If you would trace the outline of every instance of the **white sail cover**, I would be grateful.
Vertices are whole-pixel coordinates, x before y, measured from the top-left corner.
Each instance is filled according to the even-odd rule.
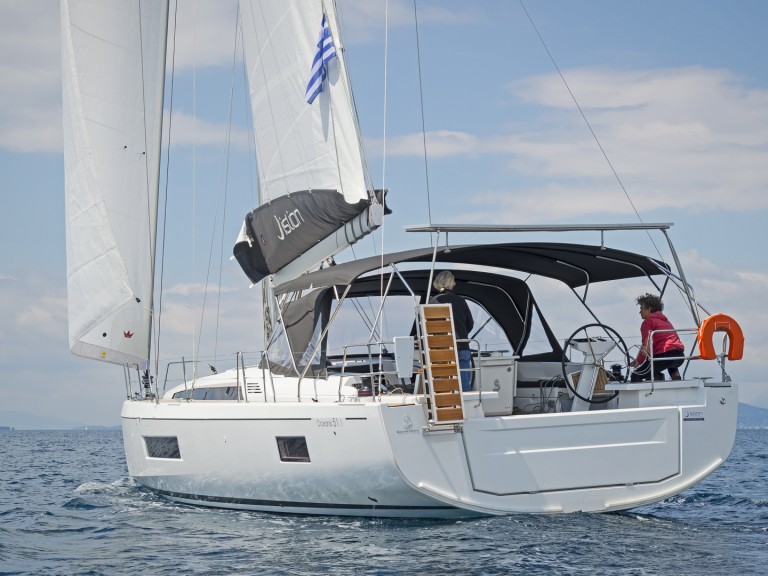
[[[342,193],[346,202],[352,204],[368,198],[364,169],[354,110],[333,0],[241,0],[240,5],[246,66],[251,99],[262,204],[291,192],[314,189],[334,189]],[[325,12],[337,56],[327,64],[328,77],[323,84],[323,92],[309,105],[304,98]]]
[[[61,0],[62,33],[63,98],[69,334],[70,348],[74,354],[110,362],[147,367],[152,315],[153,276],[168,9],[168,0]]]

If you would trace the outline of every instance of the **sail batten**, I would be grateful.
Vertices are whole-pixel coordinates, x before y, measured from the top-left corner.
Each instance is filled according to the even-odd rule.
[[[61,5],[66,231],[70,349],[73,353],[98,360],[147,367],[152,314],[153,278],[168,7],[168,1],[113,0],[107,3],[84,0],[63,0]]]

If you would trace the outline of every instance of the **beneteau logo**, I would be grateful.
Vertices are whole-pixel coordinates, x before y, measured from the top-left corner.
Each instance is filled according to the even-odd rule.
[[[305,221],[298,208],[293,211],[291,212],[286,211],[282,218],[278,218],[277,214],[274,217],[278,230],[278,237],[281,241],[288,235],[294,231]]]
[[[134,334],[129,330],[124,332],[124,337],[131,339]]]
[[[409,415],[404,415],[402,422],[402,428],[396,431],[397,434],[413,433],[417,433],[418,431]]]

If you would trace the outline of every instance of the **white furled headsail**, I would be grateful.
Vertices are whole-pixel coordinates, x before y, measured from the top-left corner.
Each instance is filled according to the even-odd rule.
[[[354,106],[333,2],[328,0],[240,0],[244,45],[258,161],[261,206],[247,216],[233,253],[253,283],[290,265],[292,275],[298,275],[352,244],[381,223],[382,210],[367,179]],[[318,63],[326,66],[324,74]]]
[[[153,280],[168,11],[168,0],[111,0],[107,2],[61,0],[63,85],[65,184],[69,331],[70,348],[74,354],[115,363],[135,365],[145,368],[148,362],[152,313]]]

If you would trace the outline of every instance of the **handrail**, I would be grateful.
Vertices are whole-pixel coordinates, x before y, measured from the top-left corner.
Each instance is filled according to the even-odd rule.
[[[652,346],[653,338],[656,333],[664,333],[673,332],[679,334],[683,333],[688,334],[696,334],[698,343],[699,328],[689,328],[679,329],[674,328],[670,329],[664,329],[652,330],[649,334],[650,349],[645,353],[650,362],[650,382],[652,383],[651,394],[653,391],[653,383],[655,382],[654,357]],[[694,360],[709,360],[713,358],[704,358],[699,354],[682,354],[678,356],[665,357],[664,360],[671,359],[681,359],[689,361]],[[723,337],[723,353],[717,356],[715,360],[722,361],[721,366],[722,368],[723,382],[726,378],[724,359],[728,357],[725,346],[728,335],[727,332]],[[687,371],[687,364],[684,373]]]
[[[674,328],[670,329],[663,329],[653,330],[649,332],[648,340],[650,344],[650,349],[645,353],[650,362],[650,370],[651,394],[654,392],[655,378],[653,347],[654,335],[657,333],[662,333],[673,332],[677,334],[682,333],[692,332],[694,333],[698,331],[697,329],[677,329]],[[696,356],[687,357],[683,355],[681,356],[675,356],[664,359],[673,359],[682,358],[683,360],[697,358]]]
[[[367,365],[370,370],[359,374],[370,377],[372,390],[372,397],[375,402],[377,395],[377,390],[381,385],[381,380],[388,376],[397,374],[397,370],[389,371],[383,369],[383,362],[378,361],[379,370],[373,370],[374,362],[374,356],[383,357],[382,350],[389,344],[394,346],[394,342],[384,341],[380,341],[361,344],[351,344],[343,346],[342,361],[338,394],[339,402],[342,398],[341,391],[348,366],[349,349],[356,348],[364,348],[367,350],[362,355],[368,359]],[[374,354],[371,349],[378,346],[378,354]]]
[[[459,373],[461,377],[461,371],[474,373],[477,378],[477,384],[476,388],[479,393],[478,396],[478,402],[477,406],[479,406],[482,400],[482,378],[479,363],[479,361],[477,366],[462,370],[459,366]],[[469,344],[475,343],[477,347],[476,353],[477,352],[478,359],[480,355],[480,344],[478,340],[473,338],[469,338],[465,339],[456,339],[457,344],[461,342],[465,342]],[[470,345],[470,351],[473,351]]]
[[[486,232],[548,232],[599,231],[640,230],[665,230],[671,227],[672,223],[620,223],[618,224],[589,224],[579,225],[575,224],[555,225],[487,225],[463,224],[434,224],[422,226],[409,226],[404,229],[408,232]]]

